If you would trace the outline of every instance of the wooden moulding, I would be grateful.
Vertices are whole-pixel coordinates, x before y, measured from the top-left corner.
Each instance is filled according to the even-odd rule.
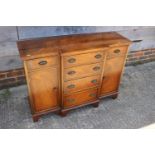
[[[99,105],[99,100],[95,100],[95,101],[88,102],[80,105],[68,108],[62,109],[61,108],[60,114],[62,117],[66,116],[69,111],[75,109],[83,107],[88,105],[92,105],[94,107],[98,107]]]

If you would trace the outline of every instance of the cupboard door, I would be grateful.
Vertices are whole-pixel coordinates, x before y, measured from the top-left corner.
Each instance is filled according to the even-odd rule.
[[[101,92],[101,96],[103,96],[109,93],[117,91],[119,86],[120,80],[121,75],[123,67],[124,67],[125,56],[121,57],[116,57],[112,59],[106,60],[104,73],[102,83]]]
[[[36,70],[34,71],[29,73],[29,86],[31,90],[32,100],[35,111],[35,112],[39,112],[47,110],[50,110],[58,107],[58,72],[57,68],[49,68],[47,69]]]

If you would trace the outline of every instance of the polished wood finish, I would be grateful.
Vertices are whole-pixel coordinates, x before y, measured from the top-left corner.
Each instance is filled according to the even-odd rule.
[[[38,112],[51,109],[54,108],[59,107],[58,102],[58,73],[57,68],[49,68],[47,69],[34,71],[30,73],[29,74],[29,83],[32,94],[34,105],[35,111]],[[46,81],[45,79],[46,76]],[[54,73],[54,77],[53,75]]]
[[[99,62],[102,60],[103,60],[105,53],[103,51],[102,49],[102,51],[92,52],[89,51],[89,53],[85,53],[79,54],[79,53],[75,55],[67,56],[65,56],[63,60],[64,68],[71,67],[79,65],[88,64],[92,63]]]
[[[18,41],[17,43],[21,58],[24,60],[24,65],[28,87],[29,93],[30,104],[34,121],[38,121],[40,116],[50,112],[59,112],[62,117],[66,116],[69,110],[88,105],[92,104],[94,107],[98,107],[99,103],[99,99],[107,97],[117,98],[119,89],[119,85],[122,75],[129,45],[131,44],[131,41],[114,32],[112,33],[106,33],[86,34],[63,36],[52,37],[23,40]]]
[[[125,58],[125,56],[120,56],[122,57],[115,57],[106,61],[105,66],[104,75],[102,80],[101,95],[105,95],[104,94],[113,92],[118,90],[120,78],[121,77],[121,73],[122,71]]]
[[[64,94],[68,94],[74,92],[83,90],[88,89],[94,87],[98,87],[98,86],[100,82],[100,75],[94,75],[96,76],[91,76],[75,80],[71,80],[71,81],[64,82]]]
[[[27,59],[27,51],[31,51],[28,53],[31,54],[31,57],[38,57],[38,53],[40,56],[40,53],[44,55],[47,54],[51,55],[52,54],[59,50],[60,48],[62,49],[63,47],[63,52],[72,52],[76,50],[88,50],[93,49],[97,47],[99,48],[99,47],[103,48],[104,47],[114,47],[123,45],[127,45],[131,44],[131,41],[119,34],[115,32],[107,32],[105,33],[101,33],[83,34],[65,35],[61,36],[57,36],[41,38],[30,39],[22,40],[17,41],[17,45],[20,52],[20,55],[23,60]]]
[[[60,61],[58,57],[59,56],[52,56],[48,57],[42,58],[37,58],[32,60],[24,61],[24,65],[26,77],[29,93],[29,97],[30,105],[33,117],[33,121],[35,122],[39,120],[40,116],[51,112],[56,112],[60,110],[60,104],[61,100],[60,93],[60,66],[59,68]],[[43,61],[43,63],[44,61],[48,62],[44,64],[44,63],[40,65],[39,63]]]
[[[68,95],[64,96],[64,102],[63,104],[64,108],[69,108],[75,106],[80,105],[87,102],[92,101],[98,100],[97,99],[97,89],[88,89],[90,90],[83,91]]]
[[[46,57],[30,60],[26,62],[26,63],[28,70],[31,70],[45,67],[49,67],[55,65],[59,64],[58,63],[58,56],[54,56],[56,57]]]
[[[83,103],[84,104],[80,104],[76,106],[75,106],[68,108],[70,107],[66,108],[62,108],[59,114],[63,117],[65,117],[68,113],[69,111],[75,109],[80,108],[86,106],[91,105],[95,108],[99,106],[99,100],[94,100],[96,101],[91,101]]]
[[[65,81],[70,80],[76,79],[84,77],[93,75],[100,74],[102,70],[102,65],[104,64],[100,63],[97,63],[93,64],[86,65],[74,67],[68,69],[64,69],[64,74],[63,72],[64,76],[64,79]]]
[[[108,50],[107,55],[107,59],[109,59],[122,56],[126,55],[126,54],[128,47],[129,46],[123,46],[121,47],[117,47],[108,49],[107,52]]]

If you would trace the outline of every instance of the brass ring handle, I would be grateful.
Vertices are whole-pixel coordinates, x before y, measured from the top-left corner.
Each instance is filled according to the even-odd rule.
[[[71,84],[66,87],[69,89],[75,88],[75,85],[73,84]]]
[[[98,59],[102,57],[102,55],[101,54],[97,54],[96,56],[95,54],[95,58]]]
[[[113,52],[117,54],[121,52],[120,51],[119,49],[115,49],[117,50],[113,50],[115,51]]]
[[[97,83],[97,79],[94,79],[90,82],[94,84]]]
[[[67,61],[70,63],[73,63],[77,60],[75,58],[71,58]]]
[[[69,71],[68,74],[71,75],[75,74],[77,72],[73,71]]]
[[[95,97],[97,95],[94,93],[89,94],[90,97]]]
[[[47,61],[43,61],[45,60],[41,61],[37,64],[42,65],[46,65],[47,63]]]
[[[92,69],[95,71],[100,70],[100,68],[101,67],[97,66]]]
[[[75,99],[74,98],[70,98],[66,100],[68,101],[67,102],[71,103],[75,102]]]

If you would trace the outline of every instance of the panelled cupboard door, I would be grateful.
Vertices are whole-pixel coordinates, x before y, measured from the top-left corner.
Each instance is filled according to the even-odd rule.
[[[29,73],[29,84],[31,91],[32,96],[33,104],[35,111],[36,112],[40,112],[46,110],[50,110],[55,108],[59,106],[58,103],[58,72],[57,68],[54,68],[53,67],[46,69],[36,70],[32,72]]]
[[[117,91],[119,86],[120,79],[123,67],[124,67],[124,63],[126,56],[124,55],[125,56],[117,57],[110,59],[106,60],[105,67],[104,67],[105,69],[102,81],[101,93],[100,93],[101,95],[99,96],[103,96],[109,93]]]

